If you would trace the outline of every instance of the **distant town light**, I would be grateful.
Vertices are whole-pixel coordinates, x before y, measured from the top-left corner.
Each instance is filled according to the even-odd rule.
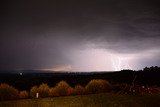
[[[18,73],[21,75],[23,75],[23,73]]]

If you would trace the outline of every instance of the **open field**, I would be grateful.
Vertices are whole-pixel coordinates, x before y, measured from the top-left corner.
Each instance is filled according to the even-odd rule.
[[[147,95],[143,96],[129,95],[118,95],[107,93],[103,94],[102,94],[84,95],[73,96],[59,97],[50,98],[36,99],[17,100],[15,101],[4,101],[0,102],[0,107],[160,107],[160,95]]]

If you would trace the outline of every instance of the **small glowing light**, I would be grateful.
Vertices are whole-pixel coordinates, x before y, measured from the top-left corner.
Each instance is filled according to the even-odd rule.
[[[36,98],[39,98],[39,93],[36,93]]]
[[[23,73],[18,73],[21,75],[23,75]]]

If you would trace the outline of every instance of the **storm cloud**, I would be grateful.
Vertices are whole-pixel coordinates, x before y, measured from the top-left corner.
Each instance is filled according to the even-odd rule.
[[[42,0],[22,0],[16,0],[12,1],[5,1],[2,8],[0,45],[0,69],[51,69],[53,68],[60,69],[59,66],[65,69],[65,66],[72,68],[74,70],[93,70],[119,70],[119,69],[129,65],[133,69],[141,69],[146,66],[160,66],[160,56],[159,58],[160,50],[160,9],[156,0],[123,0],[119,1],[115,0],[67,0],[50,0],[46,1]],[[120,65],[126,65],[116,69],[112,66],[120,66],[114,63],[123,63]],[[113,57],[110,60],[110,55]],[[116,62],[117,60],[121,62]]]

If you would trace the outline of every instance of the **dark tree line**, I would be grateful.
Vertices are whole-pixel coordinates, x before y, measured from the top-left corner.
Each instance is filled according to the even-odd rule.
[[[155,72],[160,72],[160,67],[156,66],[152,66],[150,67],[146,67],[142,70],[144,71]]]
[[[6,83],[11,85],[15,87],[20,90],[29,90],[32,86],[39,85],[43,83],[47,83],[49,86],[53,86],[57,83],[62,80],[67,81],[71,86],[75,86],[77,84],[81,84],[79,85],[85,86],[90,80],[95,79],[103,79],[108,81],[111,83],[121,83],[132,84],[133,79],[137,76],[135,82],[135,84],[139,85],[152,86],[160,86],[160,67],[154,66],[156,67],[146,67],[142,70],[137,71],[129,70],[124,70],[117,72],[97,72],[79,73],[64,73],[28,73],[21,75],[17,73],[17,74],[6,73],[0,74],[0,83]]]

